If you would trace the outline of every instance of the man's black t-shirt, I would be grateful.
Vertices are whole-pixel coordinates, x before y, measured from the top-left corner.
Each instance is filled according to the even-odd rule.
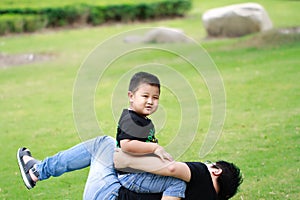
[[[213,184],[210,173],[206,165],[202,163],[198,162],[186,162],[191,171],[191,178],[190,182],[187,183],[187,188],[185,194],[187,200],[197,200],[201,199],[206,200],[213,200],[217,199],[217,195],[215,190]]]
[[[217,195],[215,191],[211,177],[206,165],[200,162],[186,162],[191,171],[191,178],[190,182],[187,183],[187,188],[185,194],[185,200],[215,200],[217,199]],[[121,187],[119,191],[119,195],[118,200],[160,200],[162,195],[163,194],[139,194],[130,191],[125,188]]]

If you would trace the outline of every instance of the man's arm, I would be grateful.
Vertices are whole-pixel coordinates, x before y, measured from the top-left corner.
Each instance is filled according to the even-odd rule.
[[[121,169],[122,171],[135,172],[139,172],[143,171],[165,176],[170,176],[178,178],[183,180],[187,182],[189,182],[191,178],[191,172],[189,168],[185,163],[172,161],[172,162],[164,160],[162,160],[156,156],[146,155],[148,156],[134,155],[123,152],[121,149],[116,149],[115,153],[114,154],[114,160],[115,168],[117,169]]]

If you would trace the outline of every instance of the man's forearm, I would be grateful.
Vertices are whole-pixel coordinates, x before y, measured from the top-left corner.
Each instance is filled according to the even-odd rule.
[[[174,162],[176,161],[171,162],[166,160],[163,160],[154,155],[139,156],[131,155],[121,151],[123,150],[119,149],[114,153],[114,158],[115,168],[122,170],[120,171],[125,171],[133,173],[135,172],[137,173],[143,171],[152,173],[165,176],[172,176],[183,180],[188,182],[190,181],[191,173],[189,168],[185,163],[179,162]]]

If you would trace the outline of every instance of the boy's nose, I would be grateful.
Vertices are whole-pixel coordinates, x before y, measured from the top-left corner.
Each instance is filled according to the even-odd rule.
[[[152,104],[153,102],[152,98],[148,98],[147,102],[148,104]]]

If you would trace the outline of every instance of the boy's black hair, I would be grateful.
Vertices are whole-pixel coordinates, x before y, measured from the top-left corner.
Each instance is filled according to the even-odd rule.
[[[153,86],[157,86],[160,93],[160,82],[158,78],[154,75],[146,72],[139,72],[135,74],[131,78],[129,86],[129,91],[134,92],[137,90],[140,85],[145,83]]]
[[[220,189],[218,193],[218,200],[226,200],[234,196],[238,190],[238,188],[241,184],[243,181],[242,175],[239,168],[232,163],[229,163],[225,161],[220,161],[216,162],[216,164],[217,167],[222,169],[222,174],[218,177],[217,181]]]

